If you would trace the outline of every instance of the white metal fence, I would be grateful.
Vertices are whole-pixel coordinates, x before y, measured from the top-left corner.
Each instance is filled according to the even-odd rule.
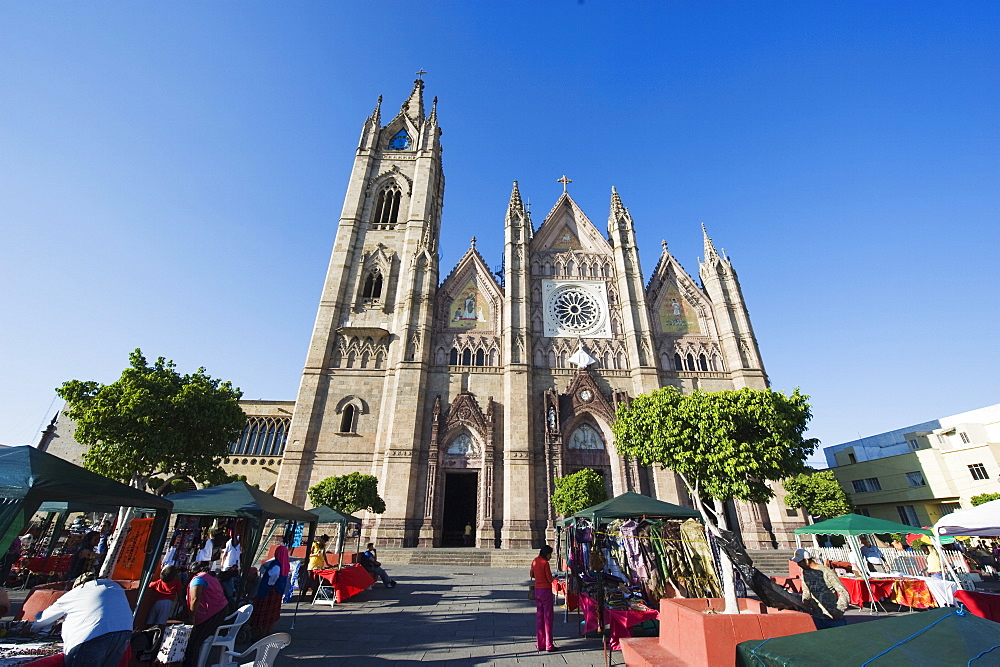
[[[902,551],[890,548],[880,548],[885,572],[895,572],[912,576],[926,576],[927,561],[926,557],[921,551]],[[855,563],[856,558],[852,550],[846,547],[820,547],[808,546],[810,552],[827,560]],[[946,550],[942,553],[955,572],[962,573],[968,573],[969,569],[961,553]]]

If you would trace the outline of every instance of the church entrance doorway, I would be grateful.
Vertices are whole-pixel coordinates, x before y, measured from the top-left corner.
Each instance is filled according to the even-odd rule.
[[[445,474],[445,481],[441,547],[458,547],[463,546],[464,527],[470,522],[475,530],[477,523],[478,491],[479,472],[473,470],[457,472],[449,472]]]

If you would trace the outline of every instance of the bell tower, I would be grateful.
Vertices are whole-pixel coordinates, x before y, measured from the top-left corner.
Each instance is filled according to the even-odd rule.
[[[422,387],[427,371],[433,303],[438,283],[438,244],[444,187],[436,97],[425,115],[422,70],[398,113],[383,126],[381,95],[373,112],[363,124],[299,390],[275,495],[305,507],[308,487],[329,476],[359,472],[375,474],[388,509],[378,519],[375,529],[383,545],[407,545],[415,539],[419,509],[413,501],[425,409]]]

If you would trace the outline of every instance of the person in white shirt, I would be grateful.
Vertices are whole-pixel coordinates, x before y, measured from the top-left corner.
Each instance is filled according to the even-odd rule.
[[[221,559],[221,568],[223,571],[228,570],[234,566],[239,565],[242,551],[240,537],[236,535],[228,541],[223,551]]]
[[[133,625],[133,614],[122,587],[113,581],[106,579],[95,579],[93,573],[86,573],[77,578],[72,589],[49,607],[38,614],[33,630],[40,629],[50,626],[60,619],[64,619],[62,630],[63,650],[67,667],[86,667],[118,664],[128,647]]]

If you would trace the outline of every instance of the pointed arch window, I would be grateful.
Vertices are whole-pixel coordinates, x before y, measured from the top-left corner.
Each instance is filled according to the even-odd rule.
[[[686,370],[692,371],[696,370],[695,362],[693,355],[689,353],[686,357]]]
[[[394,183],[391,183],[380,191],[375,207],[372,221],[374,225],[381,227],[394,225],[397,223],[401,197],[401,191],[398,185]]]
[[[683,368],[681,357],[678,353],[674,353],[674,365],[675,369],[679,371],[684,369]]]
[[[449,365],[459,365],[459,353],[457,349],[453,347],[450,352],[449,357]]]
[[[467,349],[463,351],[462,358],[462,365],[467,366],[472,365],[472,355],[471,350]]]
[[[568,445],[568,449],[587,450],[604,450],[605,448],[603,439],[599,432],[591,425],[584,423],[577,428],[570,437]]]
[[[362,297],[366,299],[377,299],[381,298],[383,283],[382,272],[378,269],[372,269],[367,275],[364,283]]]
[[[476,352],[475,361],[476,366],[485,366],[485,351],[481,349]]]
[[[699,354],[699,367],[701,371],[709,371],[707,359],[705,354]]]

